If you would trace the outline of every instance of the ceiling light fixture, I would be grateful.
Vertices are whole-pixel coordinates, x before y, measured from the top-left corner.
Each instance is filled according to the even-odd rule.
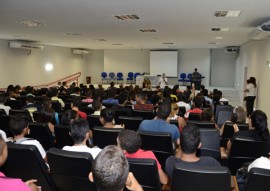
[[[157,30],[153,29],[141,29],[138,31],[143,32],[157,32]]]
[[[222,28],[218,27],[214,27],[210,29],[215,32],[221,32],[219,31],[223,32],[226,32],[230,30],[229,28]]]
[[[82,33],[76,32],[65,32],[64,34],[68,36],[82,36]]]
[[[122,20],[120,21],[125,20],[136,20],[140,19],[137,15],[133,14],[127,14],[125,15],[117,15],[114,17],[118,20]]]
[[[31,27],[33,27],[44,26],[46,24],[40,23],[42,22],[32,21],[20,21],[16,23],[26,26]]]
[[[219,36],[215,37],[211,37],[212,40],[222,40],[224,38],[222,37]]]
[[[214,14],[215,17],[239,17],[239,15],[240,15],[242,11],[240,10],[233,10],[231,11],[216,11]]]

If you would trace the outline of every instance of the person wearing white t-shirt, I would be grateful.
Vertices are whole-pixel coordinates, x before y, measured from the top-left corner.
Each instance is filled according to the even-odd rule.
[[[89,126],[88,121],[85,120],[81,118],[77,118],[79,119],[75,119],[71,124],[70,129],[70,134],[74,143],[74,145],[72,146],[65,146],[64,145],[63,150],[69,151],[80,152],[86,152],[91,154],[94,160],[101,150],[100,148],[96,147],[91,148],[86,145],[87,142],[91,136],[92,132],[90,131],[89,130]]]
[[[249,80],[247,80],[248,83],[245,90],[243,91],[246,92],[246,104],[247,116],[248,116],[253,112],[255,97],[256,99],[257,89],[256,81],[255,77],[250,77]]]
[[[164,89],[165,86],[168,85],[168,80],[165,75],[165,73],[163,73],[159,80],[159,84],[160,88]]]
[[[30,138],[26,138],[25,136],[30,133],[30,129],[28,128],[29,122],[30,120],[31,122],[31,118],[25,115],[21,114],[16,114],[11,117],[9,125],[10,127],[11,133],[15,136],[12,138],[10,138],[7,140],[17,144],[31,145],[35,145],[36,146],[45,162],[47,162],[47,158],[46,153],[40,142],[34,139]]]
[[[259,158],[253,161],[248,167],[248,171],[250,171],[250,169],[255,168],[269,169],[270,171],[270,158],[267,158],[262,156],[262,157]]]

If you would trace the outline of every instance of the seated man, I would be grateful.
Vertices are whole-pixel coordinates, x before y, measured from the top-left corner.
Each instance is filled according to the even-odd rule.
[[[148,104],[147,101],[147,94],[144,92],[138,92],[135,97],[136,103],[137,104],[133,105],[133,109],[136,110],[142,110],[153,111],[154,107],[154,105],[152,104]]]
[[[104,99],[102,102],[102,104],[109,104],[114,105],[119,104],[118,99],[115,99],[115,90],[108,90],[106,94],[107,99]]]
[[[97,147],[91,148],[86,145],[86,144],[90,137],[92,133],[89,129],[89,126],[87,121],[83,119],[79,118],[78,119],[74,119],[70,126],[70,134],[74,143],[74,145],[72,146],[67,146],[63,147],[63,150],[79,152],[86,152],[91,154],[93,158],[94,160],[101,150],[101,149]]]
[[[32,191],[37,191],[39,190],[35,183],[38,180],[29,180],[24,183],[21,179],[15,178],[7,178],[4,174],[0,172],[0,190],[3,191]],[[8,154],[8,149],[6,144],[4,140],[0,134],[0,167],[5,164]]]
[[[58,97],[59,89],[55,88],[51,88],[50,92],[52,97],[51,98],[52,101],[58,101],[61,105],[62,111],[64,109],[65,105],[65,104],[62,99]]]
[[[77,111],[80,117],[86,120],[87,118],[87,114],[79,109],[81,106],[81,97],[79,96],[73,96],[71,102],[71,106],[72,110],[73,110]]]
[[[171,112],[171,107],[170,103],[163,102],[159,107],[157,112],[157,116],[155,119],[151,120],[143,120],[140,125],[138,131],[147,131],[161,133],[170,133],[172,138],[172,139],[176,145],[179,145],[180,141],[179,139],[180,135],[180,133],[177,127],[173,124],[169,124],[167,121],[168,118]]]
[[[157,164],[160,181],[161,183],[166,185],[168,181],[168,177],[167,176],[162,169],[160,164],[159,162],[152,151],[145,151],[141,149],[140,150],[142,140],[138,132],[133,131],[131,130],[123,129],[118,135],[117,142],[119,147],[120,146],[122,148],[123,152],[127,158],[146,158],[153,159],[155,160]]]
[[[92,171],[89,175],[90,181],[95,182],[98,191],[122,191],[126,185],[127,189],[134,191],[143,191],[142,187],[137,181],[131,172],[129,172],[129,165],[127,160],[123,154],[122,150],[118,147],[114,145],[110,145],[103,148],[103,149],[94,161],[92,165]]]
[[[9,125],[11,133],[15,136],[9,140],[17,144],[31,145],[35,145],[36,146],[45,162],[47,162],[46,152],[40,143],[40,142],[34,139],[24,137],[28,134],[30,134],[30,129],[28,128],[29,122],[30,121],[31,121],[30,117],[26,116],[22,114],[16,114],[11,117]]]
[[[187,120],[189,117],[189,113],[192,113],[201,114],[202,112],[201,108],[203,104],[203,100],[202,97],[198,96],[196,96],[193,100],[194,108],[186,112],[185,116],[184,116]]]
[[[179,158],[172,156],[170,157],[166,160],[165,169],[170,178],[172,178],[173,170],[175,165],[178,164],[184,166],[182,167],[189,166],[220,166],[220,165],[214,158],[207,156],[200,157],[200,158],[196,156],[196,153],[197,149],[201,147],[200,138],[200,132],[198,127],[194,125],[190,124],[188,124],[183,128],[180,139],[180,144],[182,152]]]
[[[119,104],[118,105],[114,105],[112,108],[113,111],[122,111],[126,113],[126,116],[132,116],[132,112],[130,108],[125,107],[125,106],[128,101],[128,92],[124,91],[125,92],[121,92],[118,97]]]
[[[6,100],[6,96],[4,94],[0,94],[0,109],[4,109],[6,113],[6,115],[9,115],[9,110],[12,108],[10,106],[6,106],[5,104]]]

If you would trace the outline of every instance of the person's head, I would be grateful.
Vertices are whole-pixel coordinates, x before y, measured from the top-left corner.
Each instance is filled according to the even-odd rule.
[[[128,178],[129,170],[129,165],[127,160],[122,151],[118,146],[114,145],[109,145],[102,149],[102,150],[98,155],[94,161],[92,165],[92,171],[89,176],[89,178],[92,182],[94,181],[98,191],[121,191],[125,186],[126,182]]]
[[[82,102],[81,97],[77,96],[73,96],[71,100],[71,106],[74,107],[80,108],[81,106],[81,100]]]
[[[91,89],[87,89],[86,93],[85,91],[85,96],[88,98],[92,98],[92,90]]]
[[[56,96],[58,95],[59,89],[55,87],[54,87],[50,89],[50,92],[51,96],[55,97]]]
[[[34,95],[30,94],[27,94],[26,97],[26,102],[29,103],[34,103],[35,101],[35,99]]]
[[[29,116],[22,114],[16,114],[12,116],[11,117],[9,124],[9,126],[10,132],[15,136],[24,134],[23,135],[29,134],[28,133],[29,129],[28,128],[29,123],[31,120]]]
[[[187,124],[183,129],[180,138],[180,145],[182,149],[183,153],[187,154],[191,154],[195,153],[198,148],[199,148],[200,144],[200,133],[199,128],[195,125],[191,124]]]
[[[49,122],[51,123],[56,124],[55,117],[55,110],[51,108],[46,108],[48,109],[43,108],[40,112],[40,114],[37,121],[40,122],[49,123]]]
[[[131,154],[136,152],[140,149],[142,141],[140,136],[138,132],[132,130],[124,129],[120,132],[119,132],[117,140],[118,145],[122,148],[123,151],[128,153]]]
[[[113,120],[113,112],[111,108],[104,108],[106,109],[102,109],[100,115],[100,120],[103,125],[106,123],[114,121]]]
[[[176,103],[172,103],[171,106],[171,115],[172,117],[178,114],[179,108],[179,107]]]
[[[254,77],[250,77],[248,83],[252,83],[256,88],[256,78]]]
[[[162,103],[161,103],[159,107],[157,112],[157,116],[159,119],[166,120],[169,116],[171,112],[171,104],[169,103],[164,102]]]
[[[202,119],[202,121],[211,121],[213,117],[213,113],[211,109],[207,109],[203,110],[203,111],[201,115]]]
[[[78,86],[74,87],[73,92],[73,93],[78,94],[80,95],[80,91],[81,91],[80,87],[76,87]]]
[[[79,115],[77,111],[73,110],[66,110],[62,116],[61,120],[61,124],[66,125],[70,125],[75,119],[79,118]]]
[[[137,94],[136,92],[135,100],[136,98],[136,102],[142,103],[140,102],[145,101],[147,100],[147,94],[144,92],[138,92]]]
[[[195,68],[194,71],[197,72],[197,68]]]
[[[0,94],[0,102],[1,104],[5,104],[6,100],[6,98],[5,94]]]
[[[177,95],[178,101],[181,101],[186,103],[187,101],[186,95],[182,92],[179,92]]]
[[[43,97],[42,100],[42,106],[45,110],[46,109],[52,108],[52,102],[50,97]]]
[[[257,134],[259,139],[263,140],[267,139],[269,135],[269,131],[268,127],[267,118],[266,114],[264,112],[260,110],[257,110],[253,112],[250,117],[251,123],[251,125],[254,129]]]
[[[4,164],[7,158],[8,154],[7,146],[6,143],[1,134],[0,135],[0,167]]]
[[[196,96],[193,100],[195,108],[201,108],[203,104],[203,100],[202,97],[198,96]]]
[[[202,92],[203,96],[208,96],[208,90],[206,89],[204,89],[200,92]]]
[[[80,144],[87,140],[89,137],[89,126],[88,121],[81,118],[79,118],[72,121],[70,127],[70,136],[71,136],[74,143],[75,144]]]
[[[113,81],[111,82],[110,83],[110,87],[114,87],[115,83]]]
[[[163,79],[165,77],[165,73],[163,73],[162,75]]]
[[[159,95],[157,94],[153,94],[151,98],[151,101],[153,105],[157,105],[160,101],[161,99]]]
[[[100,101],[98,100],[94,100],[92,103],[92,107],[94,110],[95,111],[100,111],[102,109],[102,105]]]
[[[118,97],[118,100],[119,104],[125,104],[126,101],[127,103],[128,99],[128,94],[125,90],[124,92],[121,92]]]
[[[106,96],[108,98],[114,98],[115,96],[115,90],[108,90]]]
[[[246,113],[244,108],[240,106],[238,106],[234,108],[232,115],[231,121],[234,123],[245,123],[246,121]]]

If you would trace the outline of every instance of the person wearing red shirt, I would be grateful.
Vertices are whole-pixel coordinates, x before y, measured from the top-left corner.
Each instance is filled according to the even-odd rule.
[[[77,111],[80,117],[86,120],[87,120],[87,115],[86,113],[79,110],[79,109],[81,106],[81,101],[82,103],[81,97],[77,96],[73,96],[71,102],[71,106],[72,110],[73,110]]]

